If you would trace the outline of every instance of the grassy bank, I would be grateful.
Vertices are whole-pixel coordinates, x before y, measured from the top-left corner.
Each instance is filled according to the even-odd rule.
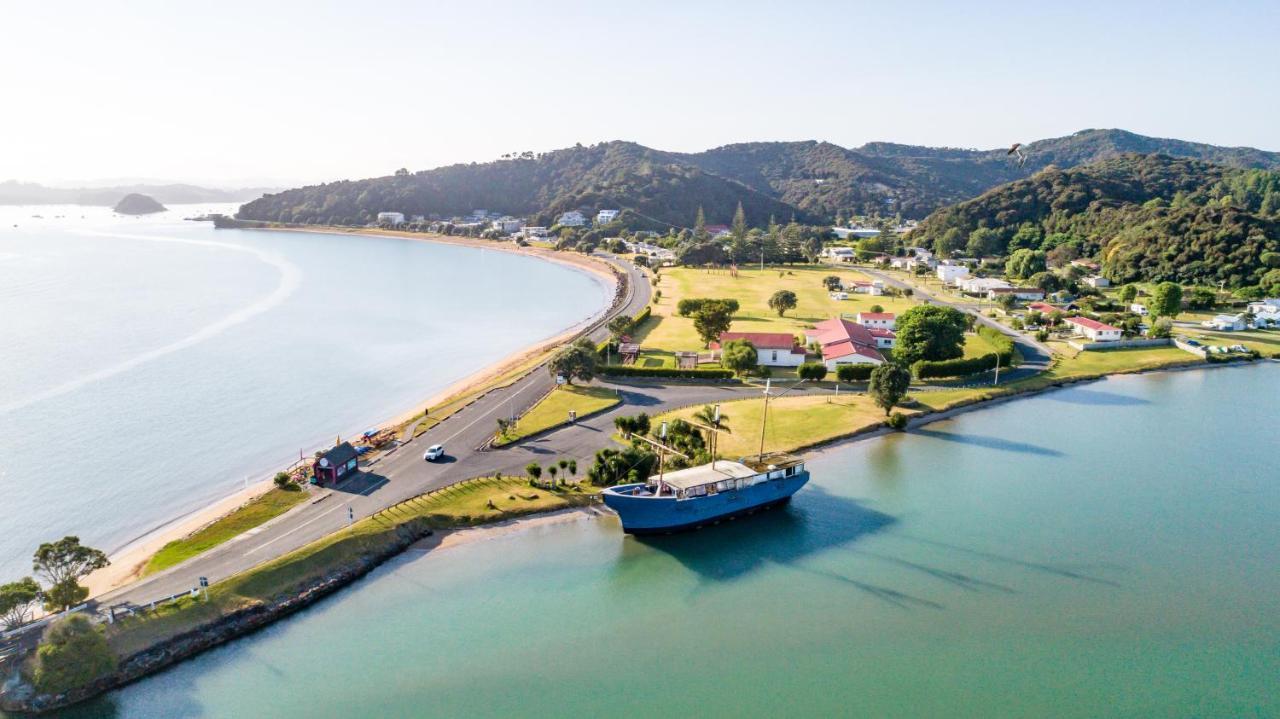
[[[183,599],[136,616],[123,619],[107,627],[107,640],[117,657],[123,658],[243,608],[295,594],[302,588],[366,557],[379,556],[403,540],[404,529],[429,527],[439,529],[477,525],[592,503],[595,495],[576,486],[551,490],[531,487],[523,476],[469,480],[403,502],[257,567],[211,585],[206,600]]]
[[[209,525],[182,539],[168,543],[149,559],[143,571],[144,576],[171,567],[219,545],[284,513],[308,497],[308,493],[295,486],[289,489],[275,488]]]
[[[501,446],[567,423],[569,411],[574,411],[579,419],[618,405],[621,401],[615,390],[599,387],[565,385],[558,387],[549,393],[519,419],[515,429],[499,437],[494,446]]]

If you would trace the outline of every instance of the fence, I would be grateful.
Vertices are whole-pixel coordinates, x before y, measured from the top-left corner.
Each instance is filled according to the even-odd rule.
[[[1083,342],[1075,340],[1067,340],[1070,346],[1080,351],[1096,351],[1161,346],[1167,346],[1171,344],[1171,340],[1166,338],[1158,339],[1139,339],[1098,342]]]

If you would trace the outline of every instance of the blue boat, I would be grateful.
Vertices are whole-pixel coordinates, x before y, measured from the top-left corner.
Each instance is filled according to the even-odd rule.
[[[717,460],[707,464],[653,476],[647,482],[613,486],[602,491],[603,502],[619,515],[624,531],[633,534],[669,533],[696,529],[784,503],[808,482],[809,475],[801,459],[788,455],[761,455],[737,461]]]

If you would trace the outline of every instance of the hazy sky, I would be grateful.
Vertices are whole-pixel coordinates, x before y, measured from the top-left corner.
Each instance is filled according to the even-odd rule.
[[[1049,3],[783,2],[404,2],[25,2],[0,0],[0,179],[47,181],[128,177],[168,178],[212,183],[321,181],[495,158],[504,153],[624,138],[664,149],[687,151],[747,140],[821,139],[852,147],[873,140],[988,148],[1096,127],[1119,127],[1150,135],[1280,150],[1280,93],[1275,50],[1280,34],[1280,2],[1079,2]]]

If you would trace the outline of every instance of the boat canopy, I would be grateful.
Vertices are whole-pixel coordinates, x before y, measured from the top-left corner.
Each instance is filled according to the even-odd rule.
[[[712,463],[675,471],[662,475],[662,482],[673,489],[683,490],[698,486],[710,484],[730,479],[748,478],[760,473],[739,462],[724,460],[717,460]],[[650,478],[650,483],[657,483],[659,477],[655,475]]]

